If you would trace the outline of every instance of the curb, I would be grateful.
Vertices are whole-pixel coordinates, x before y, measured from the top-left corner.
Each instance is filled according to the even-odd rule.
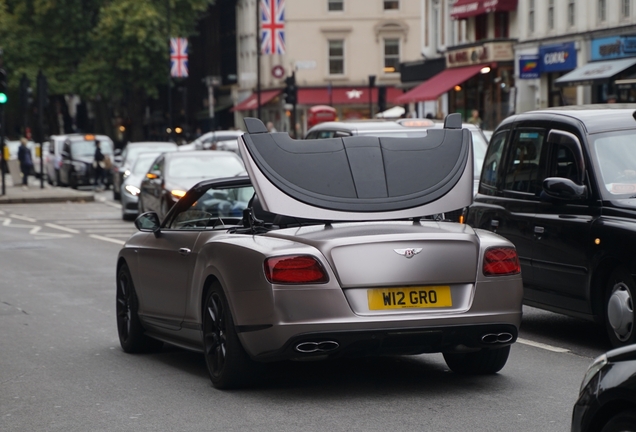
[[[36,196],[32,197],[18,196],[13,197],[0,195],[0,204],[13,204],[36,203],[48,203],[71,202],[91,202],[96,200],[93,194],[87,194],[85,195],[51,196]]]

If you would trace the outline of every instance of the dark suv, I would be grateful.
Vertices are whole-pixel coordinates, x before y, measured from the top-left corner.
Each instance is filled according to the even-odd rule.
[[[592,105],[535,111],[512,116],[504,120],[493,134],[485,158],[475,202],[468,210],[467,223],[475,227],[491,230],[511,240],[516,246],[521,263],[524,286],[524,302],[529,305],[603,323],[613,346],[621,346],[636,342],[634,303],[636,289],[636,105]]]

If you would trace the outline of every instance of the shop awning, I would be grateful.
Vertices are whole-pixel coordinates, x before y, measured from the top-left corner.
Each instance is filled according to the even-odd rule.
[[[248,110],[257,109],[258,107],[257,93],[254,93],[243,101],[236,105],[230,110],[231,112],[238,111],[244,111]],[[261,106],[265,105],[281,93],[281,90],[267,90],[261,92],[260,102]]]
[[[628,58],[624,59],[593,62],[578,68],[555,80],[555,86],[566,86],[589,85],[608,81],[617,74],[635,65],[636,65],[636,58]]]
[[[299,88],[297,95],[299,105],[350,105],[359,104],[363,105],[369,103],[369,90],[368,86],[363,86],[359,87],[348,87],[350,88],[337,87],[303,88]],[[386,91],[387,103],[392,104],[397,97],[403,94],[401,90],[394,87],[387,87]],[[377,103],[378,87],[372,89],[371,98],[371,103]]]
[[[470,17],[492,12],[512,11],[517,9],[518,0],[457,0],[451,8],[450,13],[452,19],[465,19]]]
[[[423,101],[434,100],[451,89],[455,86],[464,82],[480,72],[484,65],[473,65],[471,66],[456,68],[451,68],[447,69],[428,80],[396,99],[396,104],[404,104]]]

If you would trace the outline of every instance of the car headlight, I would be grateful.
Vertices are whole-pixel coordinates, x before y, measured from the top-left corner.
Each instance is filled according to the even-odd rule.
[[[603,354],[595,359],[591,365],[588,368],[585,374],[580,388],[580,392],[584,391],[583,390],[589,383],[599,372],[604,366],[608,364],[608,360],[606,354]]]
[[[132,172],[128,169],[126,169],[123,174],[123,178],[124,178],[128,177],[131,173]]]
[[[129,184],[125,186],[125,190],[133,196],[135,196],[139,195],[140,191],[141,190],[137,187]]]

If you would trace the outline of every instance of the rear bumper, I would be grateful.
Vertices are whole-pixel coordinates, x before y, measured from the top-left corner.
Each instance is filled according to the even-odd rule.
[[[388,328],[346,331],[310,332],[297,335],[289,339],[280,349],[253,356],[254,360],[266,362],[289,359],[304,360],[327,358],[390,355],[409,355],[426,353],[471,351],[484,348],[496,348],[510,345],[516,341],[518,334],[518,328],[512,324],[500,323],[439,327],[409,328]],[[495,339],[492,335],[499,336],[500,342]]]

